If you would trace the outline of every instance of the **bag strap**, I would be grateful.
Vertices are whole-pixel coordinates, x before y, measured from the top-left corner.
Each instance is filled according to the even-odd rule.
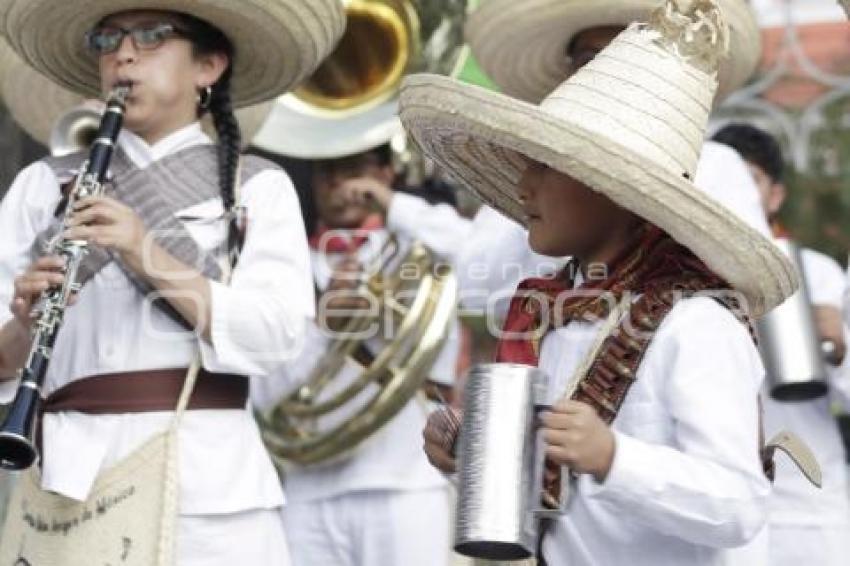
[[[245,208],[240,205],[241,195],[242,156],[239,155],[233,189],[234,198],[232,207],[226,211],[224,217],[227,224],[227,240],[228,252],[222,275],[222,283],[229,286],[245,240],[246,228],[246,217]],[[176,433],[189,402],[201,365],[200,349],[197,349],[187,373],[182,390],[169,427],[169,433]]]

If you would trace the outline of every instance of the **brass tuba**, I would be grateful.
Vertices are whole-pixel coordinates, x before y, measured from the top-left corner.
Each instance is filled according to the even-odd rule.
[[[418,242],[404,248],[392,237],[382,252],[386,259],[367,271],[368,277],[362,282],[361,292],[372,297],[378,308],[370,315],[350,317],[330,342],[328,348],[302,385],[279,401],[271,410],[259,417],[264,439],[274,459],[281,463],[314,464],[339,457],[349,452],[396,415],[411,399],[424,383],[442,347],[456,313],[457,281],[450,268],[435,262],[434,255]],[[357,376],[342,385],[337,383],[345,366],[353,361],[363,368]],[[374,355],[368,349],[369,338],[379,333],[392,338]],[[405,277],[405,273],[418,272],[415,277]]]
[[[344,456],[394,417],[409,402],[425,382],[456,316],[457,282],[451,270],[420,242],[404,245],[392,236],[365,272],[360,291],[377,307],[370,316],[349,317],[301,386],[278,401],[274,407],[258,416],[265,442],[276,462],[309,466]],[[293,93],[280,97],[253,144],[270,153],[301,159],[332,159],[354,155],[390,142],[400,164],[409,159],[402,127],[396,115],[398,89],[406,73],[424,71],[450,73],[461,53],[467,0],[347,0],[347,30],[336,50],[311,77]],[[379,351],[370,352],[367,328],[375,328],[387,337]],[[342,380],[342,371],[355,363],[360,366],[356,377]]]

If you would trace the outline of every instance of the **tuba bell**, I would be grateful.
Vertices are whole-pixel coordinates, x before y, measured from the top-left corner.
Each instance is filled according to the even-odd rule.
[[[89,100],[73,108],[58,118],[51,131],[48,145],[52,155],[60,157],[88,149],[96,138],[104,107],[102,102],[94,100]]]
[[[355,154],[392,141],[395,149],[405,150],[404,132],[397,117],[397,94],[404,76],[416,72],[452,73],[463,50],[463,25],[466,13],[467,0],[345,0],[347,19],[346,31],[335,51],[326,59],[314,74],[292,93],[281,96],[254,141],[255,146],[271,153],[299,159],[326,159]]]
[[[265,443],[278,464],[312,465],[344,457],[401,411],[423,385],[444,344],[456,314],[457,282],[453,271],[420,242],[403,245],[392,235],[364,272],[359,291],[375,306],[369,316],[350,316],[330,340],[326,351],[301,385],[258,416]],[[422,71],[450,73],[461,53],[467,0],[346,0],[347,29],[338,47],[311,77],[295,91],[279,98],[253,144],[268,153],[299,159],[333,159],[357,154],[390,143],[397,171],[409,169],[412,159],[397,113],[397,94],[405,74]],[[368,351],[367,328],[375,328],[388,337],[380,351]],[[357,376],[343,378],[343,370],[357,364]]]
[[[372,313],[348,318],[329,343],[328,348],[302,385],[279,401],[272,409],[259,417],[264,440],[273,458],[280,463],[315,464],[344,456],[390,420],[406,405],[422,386],[443,345],[456,312],[457,280],[449,267],[436,263],[434,255],[418,242],[404,249],[394,237],[389,239],[372,268],[368,268],[361,284],[361,293],[370,296],[377,307]],[[368,349],[369,339],[379,332],[392,338],[384,348],[373,354]],[[353,361],[363,369],[352,379],[340,384],[344,368]],[[404,276],[417,271],[416,277]]]

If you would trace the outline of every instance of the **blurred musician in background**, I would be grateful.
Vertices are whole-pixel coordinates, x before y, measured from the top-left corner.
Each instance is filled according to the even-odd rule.
[[[814,400],[786,402],[778,401],[771,396],[767,380],[763,393],[765,434],[769,437],[780,430],[789,429],[800,435],[812,449],[822,469],[823,485],[820,490],[807,482],[786,458],[777,458],[774,491],[770,501],[769,528],[770,566],[795,566],[802,563],[835,566],[846,564],[850,556],[850,497],[845,452],[832,410],[832,403],[838,403],[844,412],[850,411],[850,365],[847,354],[848,329],[842,319],[842,304],[847,282],[840,267],[831,257],[805,247],[801,250],[802,268],[812,305],[819,341],[831,343],[831,348],[826,355],[829,395]],[[779,143],[767,132],[748,124],[734,123],[724,127],[713,136],[714,140],[732,147],[745,159],[760,193],[763,210],[776,238],[791,238],[779,221],[779,214],[788,193],[782,179],[786,166]]]

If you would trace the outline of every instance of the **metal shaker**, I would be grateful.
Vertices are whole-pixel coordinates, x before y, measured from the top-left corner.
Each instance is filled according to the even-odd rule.
[[[548,378],[541,370],[530,366],[500,363],[474,366],[470,371],[466,382],[464,416],[460,432],[458,456],[458,504],[455,529],[455,551],[470,557],[494,560],[514,560],[531,557],[536,550],[540,521],[544,515],[563,513],[567,499],[567,472],[562,474],[561,508],[554,510],[544,510],[541,506],[545,453],[542,435],[538,432],[537,411],[546,407]]]
[[[803,273],[800,249],[793,241],[781,239],[774,242],[789,258],[800,276],[801,284],[799,289],[784,302],[761,318],[757,323],[760,352],[764,363],[771,396],[780,401],[805,401],[825,395],[827,391],[826,374],[823,355],[825,345],[821,344],[814,321],[810,296]]]

